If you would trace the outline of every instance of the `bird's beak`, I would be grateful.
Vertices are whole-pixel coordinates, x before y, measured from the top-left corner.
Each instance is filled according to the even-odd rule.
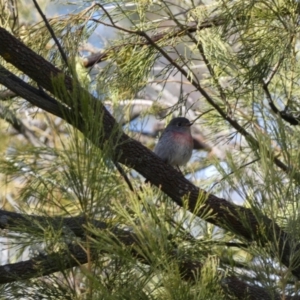
[[[187,127],[189,127],[193,125],[193,122],[188,123],[190,124],[186,124]]]

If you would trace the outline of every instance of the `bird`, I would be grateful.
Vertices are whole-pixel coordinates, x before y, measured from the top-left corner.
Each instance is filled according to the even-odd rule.
[[[163,132],[157,144],[154,149],[154,153],[158,156],[165,162],[178,169],[180,171],[179,167],[187,164],[191,157],[194,145],[190,127],[194,124],[184,117],[176,117],[171,120]]]

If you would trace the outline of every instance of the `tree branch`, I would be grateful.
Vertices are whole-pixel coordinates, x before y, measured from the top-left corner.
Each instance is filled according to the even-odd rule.
[[[88,262],[88,257],[85,250],[82,246],[73,245],[69,245],[67,250],[63,250],[56,253],[45,255],[39,255],[29,260],[0,266],[0,284],[3,284],[20,280],[24,280],[44,276],[84,264]],[[43,232],[43,228],[49,228],[49,225],[57,228],[57,232],[65,232],[58,229],[64,228],[69,233],[70,231],[76,236],[84,240],[86,233],[86,219],[80,216],[67,218],[57,217],[45,217],[30,215],[24,215],[17,213],[0,210],[0,228],[15,231],[27,229],[31,232],[30,228],[34,225],[34,229]],[[262,299],[260,300],[282,299],[282,296],[276,294],[274,299],[271,292],[260,286],[251,285],[246,283],[234,276],[229,275],[222,279],[220,283],[223,288],[240,299],[247,299],[251,300]],[[104,222],[93,220],[92,225],[99,230],[109,230],[118,241],[127,246],[133,257],[137,258],[142,264],[149,264],[152,262],[140,254],[136,247],[142,247],[143,244],[133,232],[115,227],[110,227]],[[190,260],[187,256],[178,258],[177,250],[174,250],[169,254],[179,262],[179,269],[183,280],[193,281],[197,278],[196,274],[201,274],[202,262]],[[284,299],[295,300],[299,300],[300,297],[288,297]],[[95,236],[96,239],[100,237]],[[96,255],[100,253],[93,253]],[[105,242],[108,242],[106,238]]]
[[[71,253],[63,251],[61,254],[56,254],[44,256],[39,256],[28,261],[0,266],[0,284],[6,283],[22,279],[27,279],[46,275],[82,264],[87,263],[88,259],[86,252],[82,247],[77,246],[73,246],[69,249]],[[58,232],[72,232],[75,236],[80,238],[85,239],[87,230],[86,228],[87,222],[85,218],[80,216],[67,218],[55,217],[43,217],[31,215],[24,215],[17,213],[0,210],[0,228],[20,232],[31,232],[33,225],[35,230],[39,230],[42,234],[44,229],[52,226]],[[143,252],[137,250],[137,247],[143,247],[143,243],[133,232],[115,227],[110,227],[104,222],[93,220],[90,224],[99,230],[110,230],[111,236],[115,237],[117,242],[121,242],[124,245],[130,247],[129,250],[133,256],[143,263],[149,264],[150,262],[145,256],[141,254]],[[200,262],[192,261],[188,258],[179,258],[179,266],[183,279],[188,280],[195,280],[195,275],[203,265]],[[177,257],[177,249],[169,253],[173,257]],[[66,263],[62,268],[61,260]],[[95,239],[100,239],[96,235]],[[75,259],[70,259],[72,255]]]
[[[86,251],[82,247],[75,245],[77,246],[70,246],[68,251],[63,251],[49,255],[40,255],[34,258],[29,260],[11,264],[0,266],[0,284],[4,284],[20,280],[24,280],[47,275],[86,263],[87,259]]]
[[[36,0],[32,0],[38,12],[42,18],[48,30],[56,45],[57,46],[63,60],[68,68],[69,68],[69,64],[67,58],[67,57],[57,38],[55,34],[46,17],[42,11]]]

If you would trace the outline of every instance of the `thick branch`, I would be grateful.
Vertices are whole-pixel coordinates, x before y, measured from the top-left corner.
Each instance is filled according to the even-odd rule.
[[[8,264],[4,266],[0,266],[0,284],[3,284],[19,280],[23,280],[41,276],[49,275],[50,274],[83,264],[87,262],[87,256],[86,251],[79,246],[73,246],[68,249],[69,250],[62,253],[57,253],[50,255],[41,255],[29,260],[11,264]]]

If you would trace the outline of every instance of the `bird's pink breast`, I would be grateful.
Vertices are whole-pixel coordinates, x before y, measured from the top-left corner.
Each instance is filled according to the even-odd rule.
[[[178,132],[174,132],[173,135],[174,140],[179,143],[185,144],[188,143],[192,143],[193,141],[192,136],[190,134],[186,133]]]

